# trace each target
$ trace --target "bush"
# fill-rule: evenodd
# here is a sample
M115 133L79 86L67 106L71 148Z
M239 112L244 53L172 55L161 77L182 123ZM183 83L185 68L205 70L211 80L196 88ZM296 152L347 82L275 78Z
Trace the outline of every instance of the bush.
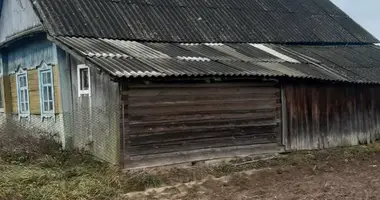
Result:
M34 137L26 133L25 134L19 133L5 134L0 132L0 159L4 162L15 164L19 164L34 163L47 155L53 155L57 154L60 150L60 145L51 138L47 136Z

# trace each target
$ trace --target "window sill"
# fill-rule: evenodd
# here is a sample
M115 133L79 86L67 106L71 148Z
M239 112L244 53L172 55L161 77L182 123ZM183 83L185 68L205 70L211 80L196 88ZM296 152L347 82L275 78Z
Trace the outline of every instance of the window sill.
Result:
M91 97L91 94L90 90L82 90L84 91L79 91L78 97L81 97L85 95Z

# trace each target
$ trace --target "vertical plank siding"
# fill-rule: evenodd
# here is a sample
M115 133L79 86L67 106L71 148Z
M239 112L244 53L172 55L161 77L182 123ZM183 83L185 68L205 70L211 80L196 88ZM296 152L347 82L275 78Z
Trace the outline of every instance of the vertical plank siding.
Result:
M380 86L340 85L313 85L296 84L285 86L288 126L286 150L299 150L328 148L340 146L355 145L362 143L368 143L380 138L380 98L377 97L380 92Z
M90 118L89 128L93 143L91 149L92 154L101 159L113 164L120 164L120 126L119 128L120 120L120 97L119 84L111 80L111 78L108 74L104 73L99 74L96 68L90 68L91 79L91 98L89 106L90 116L82 116ZM86 108L86 105L82 104L82 108Z
M106 73L102 73L96 68L90 66L90 75L91 95L87 94L79 96L78 74L78 66L81 62L67 54L63 54L63 51L59 51L58 55L61 74L61 85L65 87L60 92L63 99L65 99L63 110L63 114L64 118L63 125L68 143L71 148L85 149L94 156L101 160L106 161L112 164L120 164L120 131L120 92L119 83L112 80L112 77Z
M236 147L259 144L277 144L281 143L280 114L280 89L273 83L244 82L246 83L226 83L196 84L192 83L170 84L131 84L123 88L122 97L125 107L124 119L125 135L125 148L126 162L134 157L153 155L177 152L230 147Z
M22 43L18 43L10 47L7 51L7 65L6 74L14 74L20 65L23 69L33 69L39 66L43 60L46 64L50 64L54 65L57 64L56 61L55 51L53 44L49 41L44 38L44 36L38 36L32 39L26 39L22 40Z
M2 11L0 11L0 43L4 41L8 38L13 36L21 32L37 26L41 25L41 21L35 13L31 3L29 0L3 0Z

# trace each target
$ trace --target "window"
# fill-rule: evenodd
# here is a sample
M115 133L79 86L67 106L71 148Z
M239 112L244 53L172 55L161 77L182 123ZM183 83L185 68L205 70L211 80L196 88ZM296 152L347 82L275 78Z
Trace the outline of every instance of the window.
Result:
M0 78L0 112L4 112L3 91L4 87L3 89L3 78ZM0 75L3 75L2 70L3 72L3 60L1 52L0 55Z
M0 80L0 112L4 112L4 105L3 98L3 94L2 89L3 91L2 84L2 80Z
M84 65L78 65L78 86L79 90L78 94L80 98L82 96L80 95L86 94L91 95L90 92L91 88L90 87L90 70L88 66Z
M18 106L18 108L19 118L24 117L28 117L30 116L29 101L29 96L28 83L27 72L20 68L19 72L16 73L16 78L17 76L16 82L17 86Z
M43 118L50 117L54 117L55 110L54 107L54 87L53 82L54 84L53 78L52 67L47 65L48 64L43 63L39 69L39 81L40 99L41 117Z

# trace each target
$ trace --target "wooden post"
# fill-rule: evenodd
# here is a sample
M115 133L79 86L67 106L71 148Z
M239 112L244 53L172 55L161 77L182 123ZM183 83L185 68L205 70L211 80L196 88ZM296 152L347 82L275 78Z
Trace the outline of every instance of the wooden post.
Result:
M288 150L287 143L288 143L287 138L288 133L288 129L287 122L288 124L287 113L286 96L285 92L285 88L282 84L281 86L281 113L282 117L281 122L281 126L282 146L283 144L285 146L285 150Z

